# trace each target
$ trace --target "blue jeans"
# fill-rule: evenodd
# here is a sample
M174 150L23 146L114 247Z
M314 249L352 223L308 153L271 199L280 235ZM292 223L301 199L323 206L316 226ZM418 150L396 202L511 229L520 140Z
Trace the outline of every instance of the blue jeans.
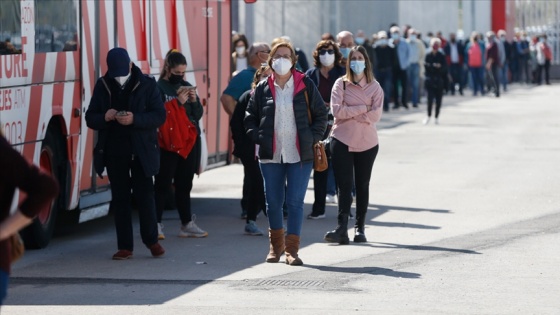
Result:
M327 183L327 194L333 196L337 194L336 184L334 176L334 171L332 165L332 161L329 157L329 166L327 172L328 172Z
M283 216L282 207L285 199L286 202L288 215L287 222L287 234L300 235L303 221L303 211L304 199L307 189L312 168L314 162L287 163L260 163L261 170L263 175L268 217L270 229L275 230L283 228Z
M0 270L0 306L3 305L3 302L7 295L7 292L9 280L9 274L2 270Z
M476 96L479 91L480 91L483 96L484 94L484 70L482 66L480 67L469 67L470 70L473 83L473 94Z
M508 76L508 70L509 68L507 63L500 68L500 80L502 84L504 92L505 91L507 90Z
M413 106L417 106L419 102L419 90L420 72L420 68L418 63L411 63L408 68L407 71L408 78L410 83L411 90L412 102Z

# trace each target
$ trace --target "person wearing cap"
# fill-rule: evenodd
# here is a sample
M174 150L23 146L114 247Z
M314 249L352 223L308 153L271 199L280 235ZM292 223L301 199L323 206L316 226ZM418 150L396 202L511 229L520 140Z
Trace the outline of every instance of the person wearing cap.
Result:
M104 76L98 79L94 88L89 107L86 112L86 122L88 127L98 131L98 139L94 152L94 166L98 175L102 178L105 167L111 184L111 208L114 213L118 250L113 256L113 260L125 260L131 258L133 253L133 235L131 197L133 197L137 206L140 224L140 233L142 241L154 257L161 257L166 252L158 242L153 176L159 173L160 155L157 139L157 129L166 120L166 112L156 82L153 77L144 74L130 59L126 49L116 47L108 52L106 61L108 69Z

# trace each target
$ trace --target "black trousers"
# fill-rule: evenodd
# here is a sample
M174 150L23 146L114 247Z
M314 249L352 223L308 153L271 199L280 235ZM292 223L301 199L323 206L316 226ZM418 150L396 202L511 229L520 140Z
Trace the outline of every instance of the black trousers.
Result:
M544 71L546 84L550 84L549 73L551 64L550 60L546 60L544 65L538 65L537 72L537 84L539 84L539 86L542 82L542 73L544 69Z
M247 212L246 222L252 221L256 221L257 216L260 211L266 209L264 186L263 179L258 160L253 157L240 157L242 163L244 167L243 196L244 201L242 204Z
M455 93L455 85L457 84L459 87L459 93L461 94L463 93L462 88L461 80L462 76L462 65L458 63L456 63L450 65L449 72L452 79L450 83L449 90L453 96Z
M114 215L117 236L118 250L133 250L133 236L132 217L131 196L133 196L138 209L140 225L140 234L143 242L147 247L157 243L157 227L153 180L151 176L146 176L139 159L132 156L124 155L105 155L105 162L109 179L111 183L111 188L112 200L110 205Z
M488 87L494 90L495 95L498 97L500 96L500 76L499 69L500 67L494 63L493 63L491 67L491 69L489 73L487 69L486 71L488 74L489 79L487 83Z
M175 186L175 200L181 223L186 226L191 220L191 199L190 194L193 186L192 182L196 171L197 159L194 148L185 160L176 153L160 149L160 171L155 177L155 195L157 214L157 222L161 223L166 198L173 182Z
M439 116L441 105L442 103L443 89L439 88L427 88L428 95L427 98L427 103L428 117L431 117L432 109L434 101L435 101L436 105L435 110L435 118L438 118Z
M407 105L407 94L406 92L408 88L407 81L407 71L399 69L393 69L392 83L393 89L393 95L395 107L399 106L399 91L398 84L400 80L401 86L401 105Z
M321 215L325 213L326 202L327 188L328 175L329 171L327 167L327 169L321 172L313 170L314 194L314 202L312 208L312 214L316 216L317 215ZM328 159L329 167L332 167L332 162L330 158Z
M338 190L338 199L339 215L349 215L352 202L352 187L354 181L356 190L356 227L363 227L365 223L365 218L369 203L369 185L371 177L372 168L379 150L379 145L362 152L349 152L348 146L335 138L331 140L331 147L333 168Z

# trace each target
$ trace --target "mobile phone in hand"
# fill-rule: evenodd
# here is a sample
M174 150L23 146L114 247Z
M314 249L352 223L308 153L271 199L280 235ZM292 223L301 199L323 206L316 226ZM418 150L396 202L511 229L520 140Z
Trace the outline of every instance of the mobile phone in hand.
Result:
M128 115L127 111L119 111L115 114L118 116L126 116Z
M182 93L184 91L194 90L198 87L194 86L183 86L179 87L179 88L177 92L179 93Z

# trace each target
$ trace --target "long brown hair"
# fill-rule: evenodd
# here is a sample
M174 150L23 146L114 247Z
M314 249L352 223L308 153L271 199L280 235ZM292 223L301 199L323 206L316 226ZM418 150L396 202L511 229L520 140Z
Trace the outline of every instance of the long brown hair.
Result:
M354 78L354 74L350 67L352 55L356 52L360 52L363 56L365 61L365 65L364 74L365 74L367 83L371 83L375 79L373 73L372 67L366 49L362 46L354 46L351 50L348 57L346 65L346 73L344 77L347 81L355 82Z

